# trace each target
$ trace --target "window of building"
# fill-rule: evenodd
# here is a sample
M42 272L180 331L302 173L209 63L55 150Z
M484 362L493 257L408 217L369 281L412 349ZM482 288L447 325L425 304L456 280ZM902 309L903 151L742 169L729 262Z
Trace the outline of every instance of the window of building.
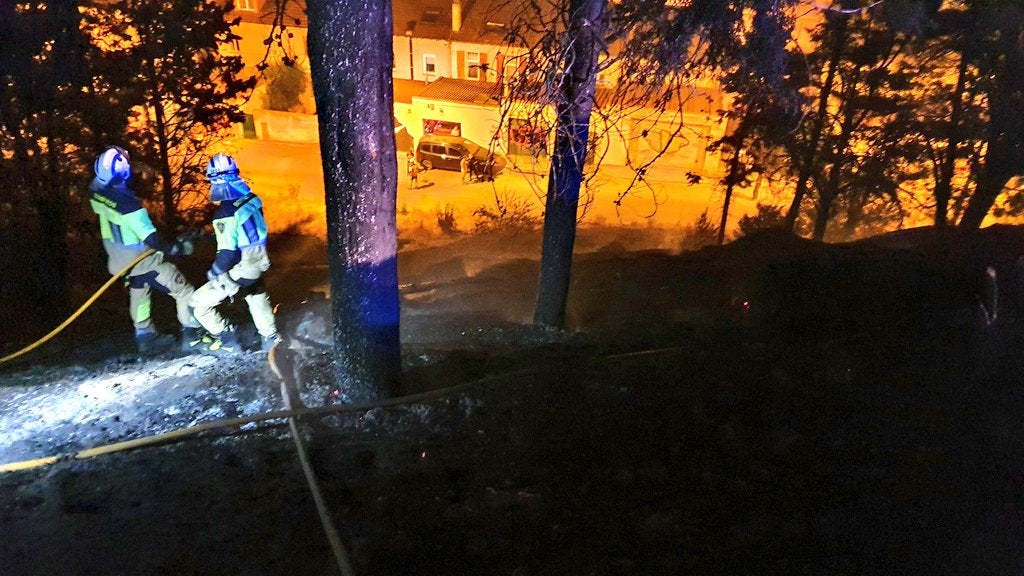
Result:
M542 128L538 127L530 119L511 118L508 135L509 152L513 154L522 154L536 156L546 153L547 141L546 133Z
M480 59L480 52L466 52L466 78L473 80L479 80L481 76Z
M461 123L441 120L425 119L423 122L423 131L425 135L434 135L457 136L461 135Z
M256 0L234 0L235 9L241 11L256 11Z
M424 60L424 72L428 75L432 75L436 74L436 56L431 54L425 54L423 58Z
M435 23L439 22L441 14L440 10L434 9L425 10L421 19L422 23Z

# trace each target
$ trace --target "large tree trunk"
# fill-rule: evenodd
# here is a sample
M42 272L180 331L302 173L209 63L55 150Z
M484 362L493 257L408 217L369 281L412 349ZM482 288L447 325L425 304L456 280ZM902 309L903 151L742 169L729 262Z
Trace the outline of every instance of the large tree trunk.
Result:
M960 227L976 229L980 227L995 201L1012 176L1019 174L1020 152L1014 152L1021 147L1020 120L1013 118L1021 113L1011 102L1020 104L1019 99L1001 90L992 90L989 95L989 111L991 118L989 123L987 143L983 163L977 167L976 188L969 200L960 223Z
M307 4L309 23L308 45L319 124L320 146L324 171L336 379L349 402L372 401L396 392L401 373L399 331L399 302L397 282L396 178L397 170L393 125L392 44L391 2L384 0L310 0Z
M990 210L996 199L1005 187L1011 177L1015 175L1013 170L1009 169L1003 154L991 149L1000 145L989 141L989 152L985 156L984 166L980 167L975 192L970 198L960 222L961 227L969 229L975 229L979 228Z
M568 68L563 72L556 109L557 120L554 147L546 196L543 240L537 301L534 323L563 327L569 290L579 196L587 148L590 118L594 102L598 57L604 46L607 0L571 0L566 41L561 44L570 47L562 57Z

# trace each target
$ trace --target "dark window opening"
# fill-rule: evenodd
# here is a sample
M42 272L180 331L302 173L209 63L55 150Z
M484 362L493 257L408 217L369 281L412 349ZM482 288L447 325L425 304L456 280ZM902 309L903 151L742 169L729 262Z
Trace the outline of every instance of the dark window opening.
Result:
M256 139L256 132L254 120L254 116L251 114L245 114L243 125L243 137L246 139Z

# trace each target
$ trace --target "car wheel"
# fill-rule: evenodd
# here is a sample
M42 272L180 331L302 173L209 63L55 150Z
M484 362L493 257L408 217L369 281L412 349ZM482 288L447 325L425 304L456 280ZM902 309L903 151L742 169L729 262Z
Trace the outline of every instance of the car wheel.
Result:
M423 168L426 170L430 170L434 167L433 166L432 162L429 160L424 160L422 163Z

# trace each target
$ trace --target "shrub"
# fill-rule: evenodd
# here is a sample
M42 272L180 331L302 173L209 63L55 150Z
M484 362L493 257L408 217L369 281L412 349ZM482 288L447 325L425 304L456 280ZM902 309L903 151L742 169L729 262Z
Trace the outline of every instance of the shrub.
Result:
M529 200L524 200L506 192L500 196L496 195L494 207L482 206L472 213L476 219L475 228L476 232L501 231L527 231L537 229L540 220L534 213L534 208Z
M692 251L697 250L706 246L714 245L717 241L718 231L718 227L711 223L706 210L698 218L692 226L688 226L684 228L683 236L680 247L684 251Z
M768 229L785 227L785 215L781 207L759 203L757 206L757 214L744 216L740 218L735 235L739 237L745 236L758 231Z
M443 235L450 236L455 236L462 233L458 228L454 207L446 203L444 206L437 209L436 217L438 228Z

